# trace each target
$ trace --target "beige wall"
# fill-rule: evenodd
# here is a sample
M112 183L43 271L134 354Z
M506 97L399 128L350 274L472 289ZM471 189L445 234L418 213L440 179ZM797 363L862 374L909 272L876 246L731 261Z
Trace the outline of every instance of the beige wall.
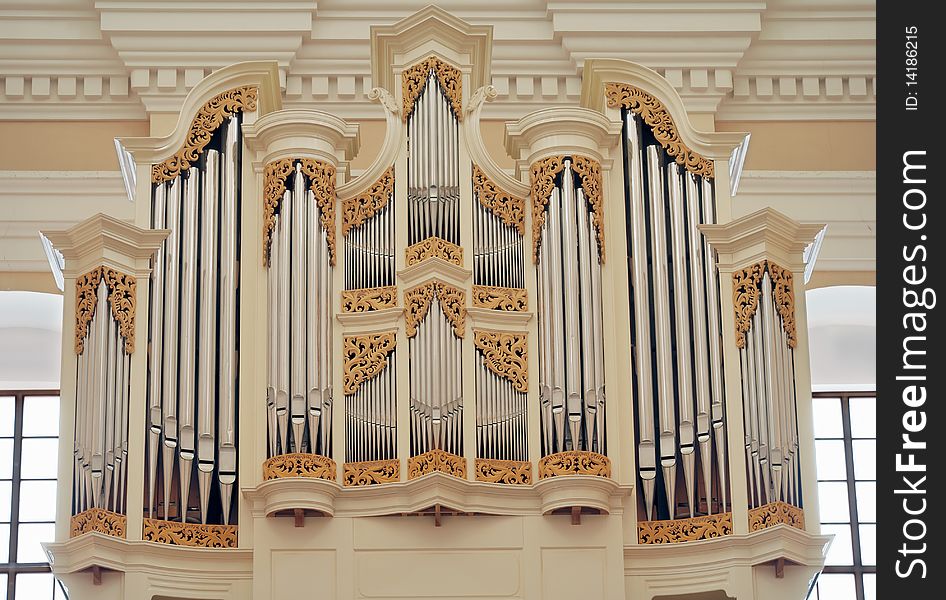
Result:
M148 121L95 121L87 122L65 121L0 121L0 170L53 171L109 171L119 169L113 141L115 137L148 136L150 131Z
M851 171L864 171L875 170L876 135L876 121L790 121L772 122L750 121L721 121L716 123L716 131L735 131L752 133L744 170Z

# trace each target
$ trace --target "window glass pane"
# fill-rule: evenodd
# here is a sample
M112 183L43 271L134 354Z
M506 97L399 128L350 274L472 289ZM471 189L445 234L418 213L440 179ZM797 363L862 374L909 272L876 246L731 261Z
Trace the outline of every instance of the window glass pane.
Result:
M861 522L876 522L876 482L856 482L856 496L858 520Z
M12 479L13 455L13 439L0 439L0 479Z
M858 480L876 480L876 441L872 440L855 440L853 443L853 450L855 478Z
M876 600L876 575L872 573L867 573L863 575L864 595L865 600Z
M829 548L825 564L828 566L853 566L853 558L852 537L851 530L849 525L822 525L822 533L834 535L834 539Z
M48 558L40 544L44 542L53 542L55 535L55 525L51 523L27 524L18 526L17 555L17 561L23 563L48 563Z
M846 464L846 454L843 440L819 440L815 442L816 444L816 456L817 478L820 480L838 480L843 481L847 479Z
M818 582L819 597L832 600L856 600L855 582L853 574L828 574L824 573L820 575Z
M8 562L10 525L6 524L0 524L0 564ZM0 591L5 592L4 588L0 587Z
M827 523L840 523L849 521L849 502L847 494L847 483L843 482L819 482L818 486L819 498L819 504L822 522Z
M21 573L16 576L16 600L43 600L52 598L54 577L51 573Z
M815 398L812 400L814 424L814 433L816 438L839 438L843 437L843 430L840 400L837 398Z
M64 585L61 581L57 580L55 584L55 593L54 600L68 600L66 594Z
M857 438L876 438L876 398L867 398L851 397L849 401L851 424L852 437Z
M15 408L14 397L10 396L0 396L0 437L12 437L14 432L14 412Z
M56 494L56 481L23 481L20 486L19 520L24 522L33 521L55 521Z
M23 436L58 436L60 400L58 396L29 396L24 399Z
M26 479L53 479L57 477L58 442L57 438L40 438L36 439L24 439L22 444L21 465L21 478Z
M6 598L7 588L7 574L0 574L0 598Z
M861 557L862 564L866 566L876 566L876 524L859 525L859 530Z
M12 482L8 481L0 481L0 522L9 522L10 520L12 486Z

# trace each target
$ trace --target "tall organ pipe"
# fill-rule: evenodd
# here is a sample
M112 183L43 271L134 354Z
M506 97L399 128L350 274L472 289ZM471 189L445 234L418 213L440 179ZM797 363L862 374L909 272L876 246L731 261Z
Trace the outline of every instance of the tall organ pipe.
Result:
M289 336L291 343L289 352L290 366L290 391L289 408L293 445L284 444L284 451L302 452L302 439L306 421L306 383L305 379L306 363L306 310L305 299L306 291L305 258L306 192L300 163L296 163L290 203L282 208L283 215L291 214L290 253L291 272L289 281L290 287L286 290L290 295L290 306L289 315L290 325Z
M203 192L201 200L200 247L200 291L199 322L200 326L198 360L198 403L197 426L198 432L197 445L199 508L202 523L206 523L207 512L216 454L216 425L215 418L217 366L216 361L218 300L217 295L217 241L219 190L219 176L220 154L215 150L208 150L203 182Z
M162 331L161 323L163 318L165 290L164 279L165 266L164 262L166 241L161 243L154 256L151 283L151 350L149 354L149 368L150 372L148 413L149 417L148 448L149 465L148 482L148 518L154 518L154 510L158 464L157 459L162 430ZM155 187L152 224L155 229L163 229L165 225L166 198L168 189L167 184L161 183Z
M164 507L164 519L170 519L170 501L171 481L178 443L178 430L177 409L179 390L179 367L180 355L178 347L178 328L180 324L180 282L179 278L180 252L180 221L182 198L181 176L178 176L171 185L167 200L167 218L166 225L170 231L165 243L166 255L166 285L165 289L163 347L164 352L162 405L164 418L164 442L162 458Z

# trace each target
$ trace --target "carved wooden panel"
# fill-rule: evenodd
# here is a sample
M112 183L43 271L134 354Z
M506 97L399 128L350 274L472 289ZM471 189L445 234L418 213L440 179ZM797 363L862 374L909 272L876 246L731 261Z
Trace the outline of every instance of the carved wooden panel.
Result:
M709 539L732 534L733 530L732 512L674 520L652 521L646 521L638 523L638 535L640 544L659 544L674 543Z
M305 453L292 453L271 457L263 463L263 479L268 480L282 478L293 478L297 477L314 478L334 481L336 477L336 463L331 459L321 455Z

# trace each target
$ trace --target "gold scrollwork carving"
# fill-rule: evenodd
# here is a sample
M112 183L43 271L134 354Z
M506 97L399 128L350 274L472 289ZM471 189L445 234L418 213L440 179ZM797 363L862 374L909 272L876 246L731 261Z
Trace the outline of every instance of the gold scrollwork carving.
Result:
M420 455L410 457L408 463L408 479L415 479L430 473L439 472L462 479L466 479L466 458L452 454L440 449L434 449Z
M758 308L761 291L760 286L764 273L768 272L772 280L775 305L780 316L783 329L786 333L787 345L792 348L796 348L797 340L795 317L795 305L792 273L771 261L765 260L733 273L733 302L735 314L735 326L736 344L738 348L746 348L746 335L751 328L753 317Z
M301 171L309 178L309 188L313 193L319 210L321 227L325 230L331 265L336 265L335 203L336 199L335 184L336 168L329 163L306 158L301 159L285 158L267 164L264 170L263 225L263 258L264 266L268 266L270 257L272 234L276 224L276 216L286 189L287 178L294 172L295 162L300 162Z
M345 199L342 206L342 230L343 236L347 236L351 229L359 227L384 207L392 196L394 188L394 167L390 166L381 176L367 191L356 197Z
M566 451L546 456L539 462L539 478L544 479L557 476L574 475L584 475L606 477L611 477L611 464L609 458L596 452L584 451Z
M527 334L479 330L474 329L474 345L481 353L484 366L493 373L510 381L516 390L524 393L528 391L528 377Z
M341 291L341 307L343 312L350 313L358 313L384 309L396 306L397 300L397 286L386 286L385 287L367 288Z
M426 85L429 72L433 70L446 96L450 102L452 109L457 121L462 121L462 74L460 70L434 56L430 56L402 72L402 100L403 104L402 117L405 123L414 110L416 101L423 91Z
M472 290L472 300L474 306L495 310L521 312L528 310L528 297L526 288L511 288L491 286L473 285Z
M343 470L343 485L347 487L355 487L377 485L400 481L400 459L394 459L384 460L345 463Z
M330 458L316 454L300 453L291 453L272 457L263 462L263 480L269 480L283 478L293 478L297 477L308 478L314 478L334 481L336 476L336 463Z
M485 173L478 165L473 164L472 172L473 190L481 204L499 218L505 225L516 228L520 235L525 235L525 224L524 220L525 206L525 199L517 197L499 188Z
M395 332L378 333L359 336L345 336L343 341L344 349L343 390L346 395L354 394L362 383L371 379L380 374L388 366L387 355L395 349L396 341L396 336Z
M406 250L406 266L411 266L431 258L439 258L456 265L463 267L463 251L461 247L437 237L430 237L422 241L409 246Z
M70 538L87 533L95 532L122 539L126 538L127 516L98 508L91 508L71 517L70 522Z
M661 544L685 542L709 539L733 534L733 521L731 512L683 519L656 521L646 521L638 523L638 536L640 544Z
M785 524L802 530L805 528L804 513L802 509L780 501L775 501L749 510L749 532L757 531L780 524Z
M532 225L533 263L538 264L539 250L541 243L542 229L546 219L546 207L555 185L556 176L564 170L566 156L553 156L538 161L530 167L530 196L532 207ZM599 262L603 264L605 260L604 232L603 228L604 218L602 183L599 163L590 158L574 154L571 158L576 173L580 176L582 188L592 212L592 218L596 232L596 239L599 249Z
M238 527L234 525L211 525L186 523L145 518L143 522L142 540L152 542L173 545L210 548L237 548Z
M108 293L107 299L112 317L119 325L119 332L124 341L124 349L127 354L133 354L135 345L134 339L136 304L136 278L105 266L100 266L76 279L76 299L75 350L76 354L82 354L90 323L95 313L97 302L97 291L100 283L104 280Z
M527 461L515 461L477 458L475 462L475 477L477 481L511 485L528 485L532 483L532 472L531 463Z
M214 132L225 120L238 112L256 110L258 89L252 86L245 86L232 89L215 96L203 105L194 117L182 148L162 162L152 166L152 183L159 183L173 179L189 168L199 157L203 150L211 140Z
M435 295L439 300L441 308L453 327L454 334L459 338L464 338L466 313L465 292L447 284L437 281L431 281L411 288L405 292L405 332L408 338L414 337L417 333L417 328L426 316Z
M605 83L608 106L614 108L623 107L640 116L651 129L655 138L670 156L679 164L695 175L714 178L714 163L695 152L684 143L670 114L662 102L650 94L628 84L620 83Z

